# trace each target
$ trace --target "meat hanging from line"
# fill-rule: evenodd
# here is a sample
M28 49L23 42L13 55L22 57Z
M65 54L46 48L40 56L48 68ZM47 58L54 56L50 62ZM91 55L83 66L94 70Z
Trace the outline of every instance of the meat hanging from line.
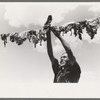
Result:
M49 15L46 22L43 27L43 29L37 31L35 30L28 30L23 32L19 32L4 34L0 34L1 39L4 43L4 47L6 47L6 45L8 42L8 37L9 39L13 44L14 42L18 45L22 45L27 39L30 43L33 43L35 48L36 48L36 46L39 42L41 47L42 45L43 40L45 42L47 40L46 33L48 30L48 29L53 32L55 32L53 33L57 32L65 34L69 34L69 32L71 33L70 36L75 35L75 38L77 35L79 39L82 40L82 34L84 34L83 29L86 29L86 33L90 36L91 39L93 39L97 33L97 31L100 26L100 18L91 19L77 22L68 24L69 25L63 26L53 26L51 25L52 19L52 15Z

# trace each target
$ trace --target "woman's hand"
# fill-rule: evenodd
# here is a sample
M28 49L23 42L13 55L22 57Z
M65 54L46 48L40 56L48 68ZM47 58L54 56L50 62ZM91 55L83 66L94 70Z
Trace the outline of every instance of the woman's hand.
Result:
M59 27L54 27L54 28L53 32L56 37L60 38L61 31L60 33Z

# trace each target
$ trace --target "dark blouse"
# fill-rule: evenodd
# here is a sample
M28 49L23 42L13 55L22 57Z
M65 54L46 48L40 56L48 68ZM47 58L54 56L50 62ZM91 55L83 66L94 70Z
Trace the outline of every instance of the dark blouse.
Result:
M57 59L55 59L54 64L52 66L54 73L55 77L54 75L54 83L77 83L78 82L80 77L81 71L80 67L76 61L72 66L70 63L65 64L67 65L66 66L60 67L60 66Z

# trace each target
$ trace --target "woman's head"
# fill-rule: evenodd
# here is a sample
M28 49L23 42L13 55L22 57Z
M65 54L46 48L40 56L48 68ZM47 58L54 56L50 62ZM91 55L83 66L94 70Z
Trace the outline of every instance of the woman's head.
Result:
M66 52L62 54L60 58L60 66L63 66L67 64L65 63L69 60L68 55Z

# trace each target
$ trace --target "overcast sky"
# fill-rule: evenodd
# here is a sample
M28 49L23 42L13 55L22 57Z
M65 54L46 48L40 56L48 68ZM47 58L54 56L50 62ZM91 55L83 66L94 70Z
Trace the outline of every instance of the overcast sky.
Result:
M8 40L7 47L5 48L3 44L3 41L0 40L0 75L1 93L0 97L25 97L23 96L30 97L40 97L45 96L46 90L47 92L48 90L50 94L51 95L46 95L46 97L54 97L57 95L53 95L51 91L53 90L56 94L54 87L57 91L58 88L54 85L53 84L54 75L51 67L51 63L48 57L46 50L46 42L41 46L38 45L35 49L33 45L33 44L26 41L23 45L19 46L16 45L18 44L12 43ZM23 31L32 29L37 30L41 29L44 24L46 20L48 15L52 15L53 17L52 25L66 25L67 23L74 22L97 17L100 17L100 3L0 3L0 33L8 33L21 32ZM85 31L83 35L83 40L81 41L76 37L68 35L65 35L64 38L69 43L76 58L81 68L82 72L80 80L78 84L79 84L81 89L85 92L86 97L91 96L93 95L87 95L87 93L81 85L82 84L95 84L92 86L93 91L95 91L94 85L96 85L100 83L100 34L100 29L98 29L98 33L92 41ZM55 57L59 60L60 56L64 51L58 39L53 35L52 36L53 48ZM60 88L62 86L61 90L66 89L63 91L67 92L65 91L71 88L68 87L64 89L65 83L63 87L61 84ZM79 93L78 95L74 94L73 97L82 97L81 92L79 96ZM62 97L72 97L70 95L71 91L67 96L63 94ZM94 94L94 98L100 95ZM78 88L74 87L74 92ZM49 89L47 89L48 85L49 83ZM15 90L18 92L13 92L13 90ZM40 91L40 94L38 94L38 91ZM92 90L89 87L90 91ZM30 91L31 92L26 92L26 91ZM50 92L49 90L51 88ZM45 89L43 88L46 87ZM8 91L11 90L10 92ZM34 91L34 96L33 94Z

